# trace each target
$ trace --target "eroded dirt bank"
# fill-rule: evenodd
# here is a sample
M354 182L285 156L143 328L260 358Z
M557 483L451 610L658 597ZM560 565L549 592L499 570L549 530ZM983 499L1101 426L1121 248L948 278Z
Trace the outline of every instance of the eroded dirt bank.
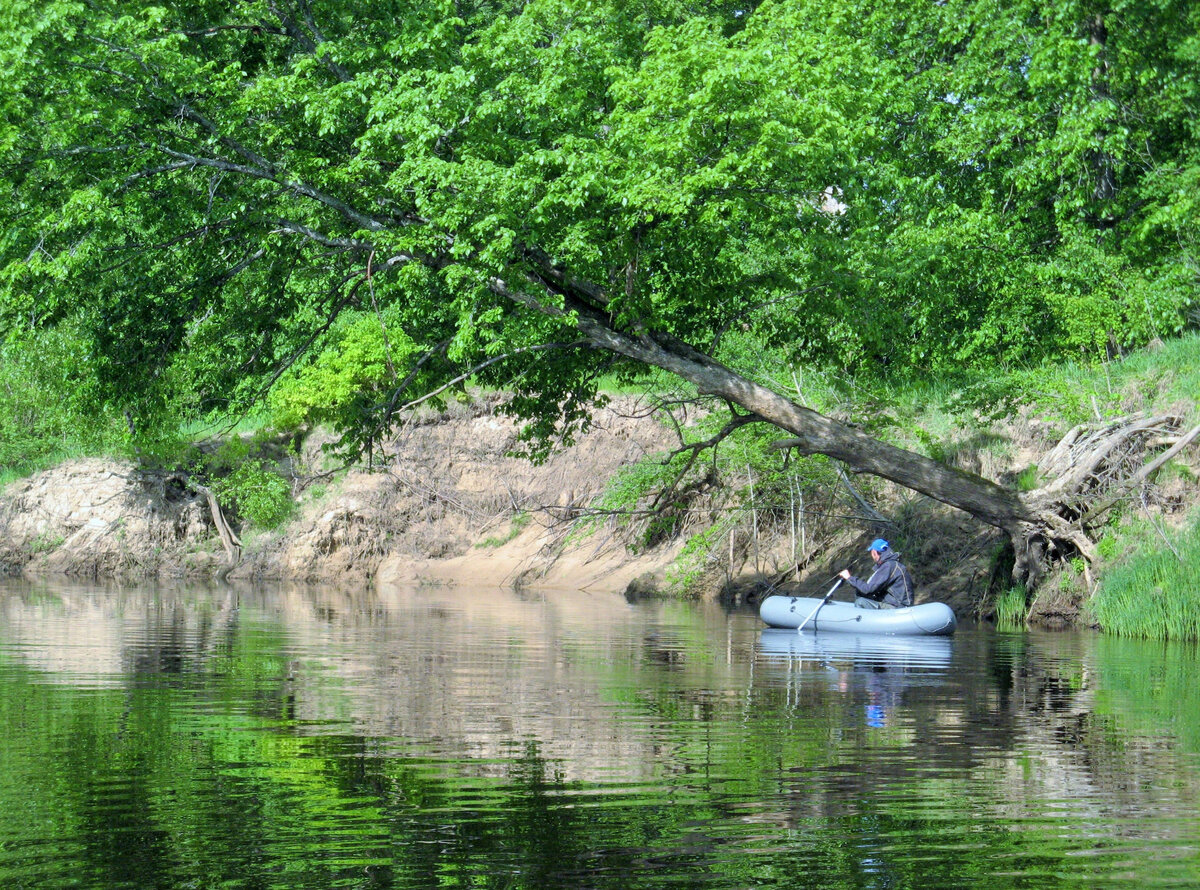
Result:
M645 419L632 403L601 412L594 429L572 448L556 453L541 466L507 455L519 445L513 425L484 402L409 426L393 442L379 467L307 479L296 487L300 504L296 518L278 533L244 533L240 558L233 561L221 544L207 499L180 475L142 472L129 463L91 459L74 461L10 485L0 498L0 566L9 573L128 579L219 576L240 579L285 579L360 584L374 578L380 584L409 583L588 586L623 589L640 576L657 573L675 555L672 546L636 555L615 535L602 535L565 547L566 519L597 495L619 467L669 446L667 428ZM314 464L319 461L315 442L306 457Z
M599 413L594 429L572 447L555 453L541 466L508 454L520 445L512 423L494 412L494 401L464 406L406 427L389 446L378 467L320 475L318 442L313 439L294 472L297 516L279 532L244 531L241 551L233 555L221 543L208 499L182 475L142 472L131 464L92 459L71 462L10 485L0 496L0 573L139 581L157 578L284 580L386 588L444 585L578 588L641 593L659 590L682 545L671 541L646 550L612 518L586 536L570 521L595 500L619 468L675 445L674 431L647 417L644 407L626 399ZM809 523L799 544L794 528L760 535L745 523L729 536L691 591L697 595L752 599L771 589L809 594L827 589L834 572L845 566L869 572L862 545L881 529L855 514L852 498L845 497ZM1001 536L967 516L905 491L893 491L891 503L877 505L905 523L914 548L903 554L918 579L918 599L945 600L963 617L976 613L997 576ZM1044 618L1073 620L1073 597L1048 584L1038 603ZM1039 434L1026 430L1024 462L1036 457ZM971 467L998 477L1004 468Z

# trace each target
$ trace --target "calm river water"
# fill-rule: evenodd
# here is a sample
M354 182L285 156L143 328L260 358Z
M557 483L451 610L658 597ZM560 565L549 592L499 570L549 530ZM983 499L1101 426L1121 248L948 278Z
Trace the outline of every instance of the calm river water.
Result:
M0 582L0 887L159 888L885 888L1200 887L1200 669L1196 647L1122 641L1089 634L1007 633L965 627L952 639L917 640L823 637L763 629L754 611L728 613L713 605L628 601L612 595L435 589L355 594L322 589L128 589Z

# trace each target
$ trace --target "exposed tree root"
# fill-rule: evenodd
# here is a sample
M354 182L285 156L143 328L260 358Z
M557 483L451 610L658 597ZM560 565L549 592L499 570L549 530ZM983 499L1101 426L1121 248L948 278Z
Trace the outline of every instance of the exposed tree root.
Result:
M1052 562L1079 556L1092 563L1097 556L1090 532L1109 509L1147 484L1156 470L1200 435L1200 426L1180 437L1174 436L1183 420L1176 415L1148 417L1133 416L1101 425L1079 425L1067 433L1040 465L1041 473L1050 480L1042 487L1021 496L1033 519L1016 522L1008 528L1015 550L1013 581L1034 589ZM1173 439L1172 449L1146 464L1146 452Z
M209 487L196 484L195 488L205 496L210 510L210 514L228 558L228 568L236 567L241 561L242 543L230 526L225 517L215 494Z

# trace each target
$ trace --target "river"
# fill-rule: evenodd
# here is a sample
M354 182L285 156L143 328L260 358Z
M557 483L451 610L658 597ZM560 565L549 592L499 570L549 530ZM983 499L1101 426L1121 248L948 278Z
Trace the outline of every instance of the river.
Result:
M1200 883L1200 669L1195 646L1123 641L1087 633L1006 633L965 626L951 639L837 638L765 630L753 611L570 591L547 593L431 588L373 593L286 586L207 589L90 586L0 581L0 886L7 888L904 888L1197 887Z

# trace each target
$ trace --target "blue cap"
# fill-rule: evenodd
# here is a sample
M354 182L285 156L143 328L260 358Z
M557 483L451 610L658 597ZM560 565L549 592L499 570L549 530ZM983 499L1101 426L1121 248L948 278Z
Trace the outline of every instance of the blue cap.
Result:
M889 548L889 544L886 540L879 538L881 539L876 539L869 545L868 550L873 550L883 552Z

